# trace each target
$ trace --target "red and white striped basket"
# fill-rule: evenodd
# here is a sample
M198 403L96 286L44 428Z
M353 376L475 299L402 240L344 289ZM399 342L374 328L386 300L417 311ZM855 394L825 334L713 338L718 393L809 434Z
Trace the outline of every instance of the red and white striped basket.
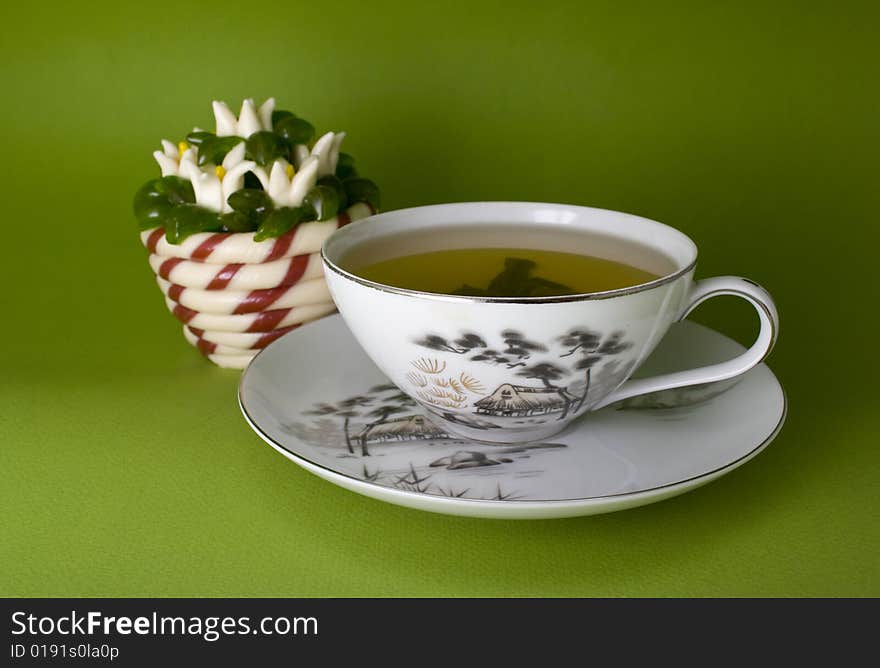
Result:
M162 227L141 232L141 240L150 253L149 260L169 310L182 323L185 338L210 360L221 367L245 368L258 351L281 336L305 323L336 311L323 276L320 252L323 243L336 229L373 213L369 205L359 202L328 221L303 223L278 238L257 242L253 241L254 233L201 233L192 235L177 245L166 242Z

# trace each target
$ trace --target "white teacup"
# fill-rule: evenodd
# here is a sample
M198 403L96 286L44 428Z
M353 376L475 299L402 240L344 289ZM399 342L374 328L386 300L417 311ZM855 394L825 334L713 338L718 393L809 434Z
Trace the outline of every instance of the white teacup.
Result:
M420 207L379 214L338 230L325 242L322 252L326 277L333 299L354 336L379 368L400 388L452 432L476 440L505 443L544 439L558 432L578 416L620 400L650 392L729 379L749 371L769 354L778 333L778 315L771 296L753 281L731 276L693 281L698 249L690 238L667 225L625 213L570 205L515 202L477 202ZM603 292L553 297L472 297L429 293L389 286L361 278L349 268L404 255L435 250L479 247L516 247L581 253L624 262L662 277L642 285ZM742 296L757 309L761 329L752 348L730 361L644 379L628 380L664 336L672 323L686 317L698 304L711 297L724 294Z

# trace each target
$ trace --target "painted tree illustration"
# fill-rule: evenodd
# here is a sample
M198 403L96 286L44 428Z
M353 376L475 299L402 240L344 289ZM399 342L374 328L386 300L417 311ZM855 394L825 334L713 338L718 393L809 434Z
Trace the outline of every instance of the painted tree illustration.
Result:
M354 449L351 438L349 426L351 418L363 415L357 408L370 405L372 401L371 397L362 395L358 395L341 401L336 405L325 403L317 404L314 409L305 413L309 415L332 415L344 418L343 429L346 443L349 453L354 454Z
M337 447L339 442L338 437L339 432L337 421L333 419L325 418L321 418L312 421L307 424L299 422L285 422L280 425L282 431L310 444L324 448L333 448Z
M518 371L517 375L527 378L540 380L546 388L555 392L559 395L563 405L563 411L558 419L561 420L565 418L569 412L570 402L563 387L555 384L550 381L557 381L563 378L566 374L564 369L556 365L549 363L544 362L526 366Z
M408 411L416 405L415 401L393 384L385 383L371 388L364 394L350 397L335 404L323 402L315 404L311 410L303 411L305 415L323 416L343 418L343 430L348 453L355 454L355 444L360 443L362 456L369 456L369 450L366 443L366 438L374 427L386 421L390 415ZM365 417L372 421L367 423L363 438L352 437L350 425L353 418ZM369 413L364 413L361 408L375 406Z
M612 391L617 388L624 377L626 377L635 365L636 359L630 359L624 363L619 359L612 358L601 366L598 371L594 371L591 383L591 389L595 391L597 396L602 396Z
M445 338L438 335L429 334L422 339L416 341L417 344L430 349L458 354L464 354L478 348L484 348L487 344L482 338L475 334L469 333L465 333L460 338L451 342Z
M452 341L438 335L431 334L415 342L419 345L435 350L463 355L473 353L469 360L501 365L502 363L509 368L525 366L525 362L534 352L546 352L548 348L540 343L528 340L522 333L511 329L501 331L501 337L505 347L499 350L489 347L486 341L478 335L473 333L466 333Z
M366 417L374 419L367 426L360 437L361 451L361 456L370 456L369 450L367 444L368 437L375 427L386 422L389 416L398 413L405 412L409 409L403 406L388 405L386 404L375 408L366 414Z
M384 398L383 401L386 402L396 404L400 406L411 407L415 407L416 403L410 396L402 392L398 391L392 395Z
M337 411L337 415L344 418L344 432L347 446L350 453L354 453L349 430L350 419L353 417L358 417L363 414L357 408L368 406L372 403L372 398L368 396L359 395L340 401L339 406L340 410Z
M585 386L582 394L574 408L575 413L581 409L586 399L590 389L592 378L592 372L598 363L607 357L617 355L632 347L632 343L623 340L624 332L616 331L603 340L602 335L585 328L581 328L572 330L560 338L560 342L570 350L559 357L567 357L578 353L580 357L573 367L577 370L584 371L585 375Z
M532 341L527 340L524 335L515 330L505 329L501 334L506 347L502 352L506 355L513 356L520 360L528 359L533 352L547 352L547 347L542 344Z

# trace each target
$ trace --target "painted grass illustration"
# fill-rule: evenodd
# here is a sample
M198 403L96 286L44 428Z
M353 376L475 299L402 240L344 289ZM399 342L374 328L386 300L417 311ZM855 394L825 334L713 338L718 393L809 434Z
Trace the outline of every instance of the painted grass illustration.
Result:
M443 372L446 367L446 362L438 360L434 358L419 358L419 359L411 362L412 366L426 374L438 374Z
M452 375L446 376L442 375L447 366L445 361L440 361L433 358L420 358L411 362L412 366L420 372L411 371L406 374L406 378L410 384L416 388L416 396L429 405L439 408L461 409L469 404L468 393L478 395L485 391L485 386L478 380L472 376L463 372L457 376Z
M424 375L414 372L408 372L406 375L407 380L413 385L420 387L426 387L429 385L429 381Z

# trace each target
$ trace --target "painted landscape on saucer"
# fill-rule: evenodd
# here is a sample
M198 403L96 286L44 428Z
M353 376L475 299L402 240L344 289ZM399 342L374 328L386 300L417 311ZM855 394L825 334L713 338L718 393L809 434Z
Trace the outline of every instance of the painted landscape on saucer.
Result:
M785 406L784 396L768 369L761 367L730 381L667 390L625 400L585 415L554 436L527 444L496 444L461 438L452 433L450 419L485 429L528 417L498 414L497 410L477 412L475 404L499 389L487 366L479 376L452 363L464 355L430 350L418 351L413 357L439 360L426 363L419 373L468 383L470 411L435 415L439 408L414 402L410 386L393 384L359 350L339 321L330 320L296 336L284 338L255 359L242 379L239 399L244 415L260 436L283 454L321 476L357 491L375 488L369 495L432 497L439 502L454 500L492 501L491 507L548 501L580 501L627 495L700 479L751 454L777 431ZM718 362L743 352L740 345L700 325L681 322L636 373L647 376ZM590 387L602 389L604 365L618 360L611 355L594 367ZM572 381L564 388L579 401L586 393ZM555 419L554 412L533 418Z
M427 418L412 399L392 384L382 384L334 402L318 402L302 413L302 420L280 425L283 431L312 446L321 458L332 458L332 468L362 480L406 491L460 498L487 500L506 500L540 498L546 494L541 482L548 458L568 447L559 443L543 442L509 445L482 444L455 436ZM474 417L473 424L491 428L491 423Z
M441 420L432 421L415 401L391 383L382 383L356 394L332 401L319 401L299 413L301 419L280 423L280 430L312 448L314 462L356 479L404 491L456 498L483 500L537 500L558 497L559 470L575 466L579 459L566 443L551 441L504 445L477 442L456 436L443 428ZM683 421L691 411L729 389L734 383L721 383L661 392L638 398L638 402L617 404L616 410L662 408L653 418L663 421ZM458 421L472 428L491 429L496 425L481 414L469 418L447 412L441 419ZM608 481L621 473L620 460L608 465Z

